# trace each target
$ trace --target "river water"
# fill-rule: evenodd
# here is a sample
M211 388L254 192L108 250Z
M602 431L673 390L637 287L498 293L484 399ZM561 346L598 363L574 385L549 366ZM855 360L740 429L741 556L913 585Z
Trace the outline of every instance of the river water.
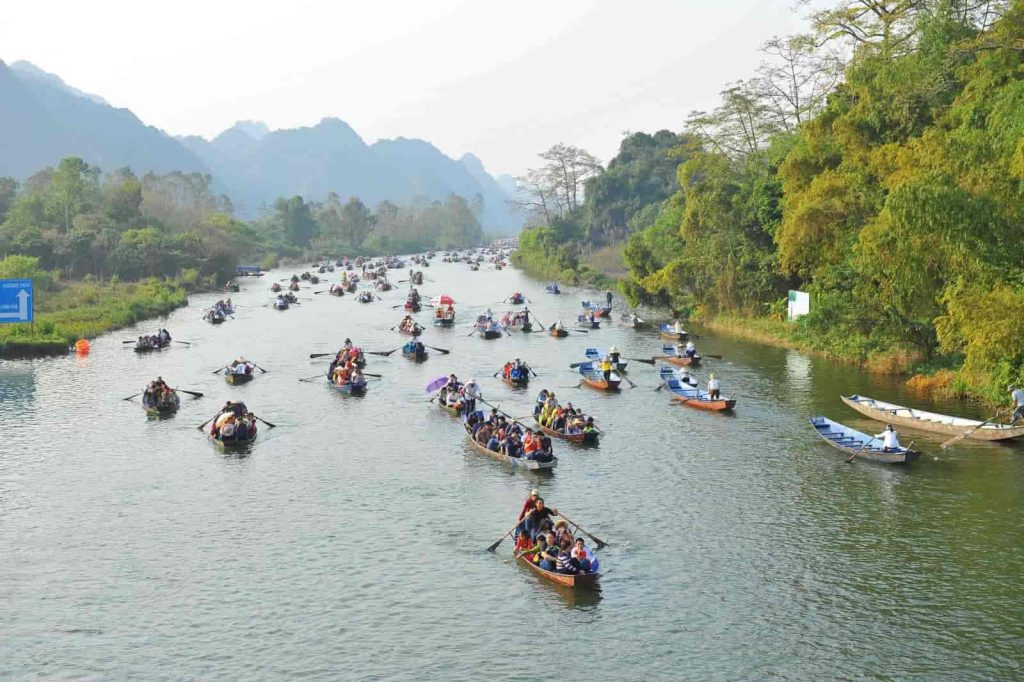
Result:
M844 462L842 454L820 441L806 417L822 413L856 427L882 429L841 405L839 395L855 392L920 405L895 382L794 352L703 334L699 348L725 357L708 365L740 399L734 416L707 414L672 405L656 387L656 368L633 362L629 376L639 387L613 395L573 387L579 378L569 367L588 345L618 345L626 356L651 357L661 346L654 334L612 327L560 340L538 333L488 341L466 336L472 315L523 289L543 323L573 319L588 291L552 296L514 269L477 271L436 261L421 292L455 296L460 325L452 330L428 329L425 342L453 351L416 366L397 354L372 358L366 371L382 374L363 398L341 397L320 382L297 382L326 369L307 355L335 350L346 336L370 350L391 350L405 339L389 329L399 321L400 289L371 306L319 294L284 313L267 309L269 282L292 271L242 281L237 318L216 328L199 320L213 296L198 296L171 317L97 339L89 356L0 363L0 678L195 679L593 679L1020 679L1024 674L1024 552L1022 546L1024 451L1020 445L962 444L940 453L942 437L904 433L928 453L910 468ZM556 441L559 467L546 478L514 471L469 449L458 421L427 402L426 382L450 371L479 379L488 398L516 416L529 414L536 391L546 385L596 415L606 434L598 448L580 449ZM513 523L524 497L534 485L550 503L606 541L600 591L576 595L545 583L510 560L510 540L493 554L484 550ZM264 429L250 453L224 455L194 428L227 399L241 399L278 428ZM206 393L170 419L148 420L137 403L121 401L158 373L173 385ZM160 325L193 344L139 357L120 343ZM542 375L524 392L506 387L490 375L513 356L525 359ZM270 372L234 388L210 372L242 353ZM970 406L946 405L939 408L971 414Z

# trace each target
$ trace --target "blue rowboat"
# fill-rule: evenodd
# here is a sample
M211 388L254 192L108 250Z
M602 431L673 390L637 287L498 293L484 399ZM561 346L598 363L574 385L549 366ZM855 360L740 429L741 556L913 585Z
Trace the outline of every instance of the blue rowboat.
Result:
M696 387L682 382L674 370L669 367L662 367L659 374L673 395L673 399L681 405L707 411L718 412L732 410L736 404L735 397L712 399L708 393Z
M591 361L595 363L599 361L608 354L601 354L596 348L587 348L584 355ZM628 362L621 362L615 363L615 370L620 373L625 373L627 368Z
M883 440L863 433L822 416L812 416L810 420L811 425L815 428L820 436L831 445L851 455L856 454L858 458L888 464L908 464L918 459L919 453L908 448L902 447L888 452L884 450Z
M609 377L606 381L603 371L599 369L595 363L591 362L581 363L578 369L584 383L589 386L598 390L613 391L618 390L622 379L615 371L611 372Z
M328 378L326 379L328 386L329 386L340 393L350 395L364 395L367 389L367 381L364 379L363 381L356 383L351 382L341 385L336 384Z

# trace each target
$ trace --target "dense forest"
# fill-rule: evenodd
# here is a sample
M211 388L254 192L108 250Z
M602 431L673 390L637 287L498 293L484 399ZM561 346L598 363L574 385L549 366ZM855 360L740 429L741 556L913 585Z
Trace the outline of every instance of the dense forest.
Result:
M234 218L231 200L211 191L211 176L197 173L146 174L139 178L128 167L106 173L74 156L61 161L57 168L43 169L20 184L12 178L0 178L0 258L12 255L33 257L41 270L55 272L58 278L139 280L147 277L174 278L191 285L202 280L227 280L238 262L289 257L393 252L469 246L482 242L480 219L483 209L479 196L470 201L453 195L444 201L416 200L404 208L384 201L373 212L354 197L344 203L333 193L323 202L307 202L301 197L280 198L255 221L247 222Z
M1024 208L1024 4L969 0L844 0L811 15L813 34L773 40L765 45L766 61L751 79L727 86L715 111L691 113L683 140L668 156L677 160L673 192L652 211L648 205L617 224L630 234L623 253L630 272L622 286L633 302L655 304L711 318L782 320L788 288L811 292L811 313L783 332L809 347L860 360L900 355L921 366L949 366L952 391L997 397L1009 383L1024 381L1021 315L1024 310L1024 248L1020 240ZM604 214L605 197L587 194L576 213L579 217ZM556 240L548 248L555 251L568 243ZM529 247L537 231L523 234Z

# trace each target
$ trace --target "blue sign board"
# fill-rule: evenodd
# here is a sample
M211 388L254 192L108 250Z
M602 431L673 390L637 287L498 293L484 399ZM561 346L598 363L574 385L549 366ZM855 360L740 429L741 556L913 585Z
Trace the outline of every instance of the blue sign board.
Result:
M34 295L32 279L12 279L10 280L0 280L0 324L9 323L24 323L33 321L33 301Z

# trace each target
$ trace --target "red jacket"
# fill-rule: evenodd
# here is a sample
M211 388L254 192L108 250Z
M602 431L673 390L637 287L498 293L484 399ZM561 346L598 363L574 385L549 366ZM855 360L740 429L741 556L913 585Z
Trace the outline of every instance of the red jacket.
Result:
M520 514L517 521L522 521L522 520L528 512L532 510L535 505L535 501L532 497L528 497L524 503Z

